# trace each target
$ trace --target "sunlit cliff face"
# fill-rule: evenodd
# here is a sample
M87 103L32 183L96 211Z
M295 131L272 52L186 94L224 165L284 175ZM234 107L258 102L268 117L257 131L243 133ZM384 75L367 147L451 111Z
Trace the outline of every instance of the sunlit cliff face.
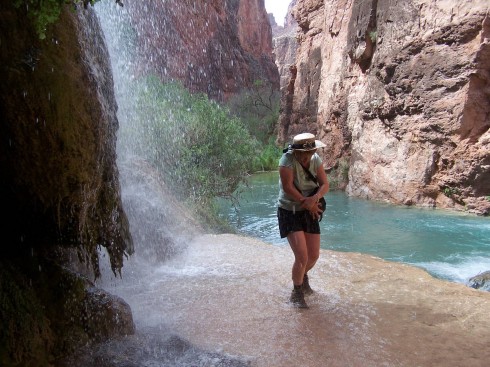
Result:
M323 155L326 167L334 168L349 161L349 182L347 189L351 195L409 205L450 208L484 214L490 211L490 171L487 164L490 160L488 72L490 68L488 38L490 33L487 2L482 0L471 3L430 1L421 0L409 4L403 9L379 2L365 3L325 2L317 0L305 0L297 3L292 13L298 23L297 49L294 68L290 68L288 88L283 97L278 140L287 141L290 136L305 130L315 132L328 146Z

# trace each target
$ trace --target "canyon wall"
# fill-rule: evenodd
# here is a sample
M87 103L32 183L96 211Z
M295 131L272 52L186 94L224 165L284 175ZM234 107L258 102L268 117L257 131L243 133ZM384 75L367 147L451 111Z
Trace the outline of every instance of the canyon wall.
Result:
M316 133L328 146L322 153L327 169L338 167L341 160L349 160L349 182L346 190L350 195L408 205L450 208L488 215L490 208L490 27L489 3L485 0L476 0L467 2L432 0L362 1L352 0L298 0L292 13L299 25L297 36L298 46L295 63L291 68L287 89L283 91L278 141L285 142L297 133L307 130Z
M154 1L150 2L132 1L125 2L131 17L131 26L136 35L136 42L139 52L137 63L142 74L155 73L163 80L179 80L191 91L206 93L209 97L218 101L226 101L230 96L238 93L243 89L252 87L256 80L263 80L269 82L275 90L279 89L279 74L274 63L271 30L263 0L238 0L222 2L217 0L202 2L186 1Z
M296 36L298 25L290 13L295 5L297 0L293 0L288 7L288 12L284 20L284 27L278 26L275 21L271 21L273 39L272 39L276 65L278 69L280 78L280 89L284 94L284 88L287 88L290 78L290 68L295 62L297 45Z

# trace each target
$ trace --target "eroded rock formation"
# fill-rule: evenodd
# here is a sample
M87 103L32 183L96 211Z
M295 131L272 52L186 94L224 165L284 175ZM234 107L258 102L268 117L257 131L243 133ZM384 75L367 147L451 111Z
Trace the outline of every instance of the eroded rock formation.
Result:
M256 80L267 80L275 89L279 89L279 75L273 59L271 30L263 0L215 1L198 2L186 0L180 1L127 2L132 21L132 26L137 36L137 43L141 57L138 61L142 66L144 73L154 72L164 80L180 80L189 90L206 93L209 97L219 101L224 101L244 88L250 88Z
M284 27L278 26L275 22L271 23L273 34L273 45L276 64L279 72L280 80L280 89L284 92L284 88L287 88L291 77L289 70L291 66L295 64L295 60L297 45L296 37L297 29L297 24L290 14L290 13L297 0L293 0L289 6L287 15L284 21Z
M116 131L118 126L111 73L107 53L96 17L91 8L75 12L67 8L56 25L48 30L46 40L41 41L28 19L25 7L15 8L10 1L0 4L0 42L2 49L0 57L0 114L0 198L2 205L2 255L0 259L0 297L2 301L0 316L0 365L49 365L54 358L90 341L135 332L131 312L125 301L94 288L91 280L79 274L79 269L92 278L98 274L98 249L105 248L109 254L113 270L117 273L121 269L124 256L132 252L132 243L125 214L122 209L115 155Z
M486 271L482 273L470 278L468 281L469 286L476 289L489 290L490 292L490 271Z
M355 196L410 205L451 208L484 214L490 212L490 88L490 26L489 3L484 0L467 2L427 0L407 1L305 0L299 0L292 12L299 25L297 56L287 91L283 95L279 140L286 141L296 133L306 130L314 131L328 145L323 154L327 168L336 167L341 159L350 159L348 193Z

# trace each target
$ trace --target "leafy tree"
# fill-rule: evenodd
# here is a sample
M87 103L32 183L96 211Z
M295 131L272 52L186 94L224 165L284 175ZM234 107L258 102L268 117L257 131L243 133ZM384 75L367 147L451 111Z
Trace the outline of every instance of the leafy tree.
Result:
M279 106L280 96L279 91L274 89L270 82L261 80L256 80L251 88L244 90L231 99L228 103L231 112L243 119L251 134L257 138L261 143L268 143L269 137L275 133L276 126L279 115Z

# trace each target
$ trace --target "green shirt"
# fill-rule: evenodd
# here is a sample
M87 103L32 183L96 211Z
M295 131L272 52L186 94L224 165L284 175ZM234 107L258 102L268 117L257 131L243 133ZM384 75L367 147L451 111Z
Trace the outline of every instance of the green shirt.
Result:
M308 177L308 176L297 159L295 159L292 151L288 151L282 155L279 161L279 167L287 167L293 169L293 181L296 188L300 189L303 195L304 196L308 196L318 185ZM299 211L306 210L301 207L301 203L296 201L284 192L281 180L279 177L279 189L278 206L281 208L292 211ZM316 152L312 157L310 163L309 170L316 178L318 167L321 165L322 161L319 155Z

